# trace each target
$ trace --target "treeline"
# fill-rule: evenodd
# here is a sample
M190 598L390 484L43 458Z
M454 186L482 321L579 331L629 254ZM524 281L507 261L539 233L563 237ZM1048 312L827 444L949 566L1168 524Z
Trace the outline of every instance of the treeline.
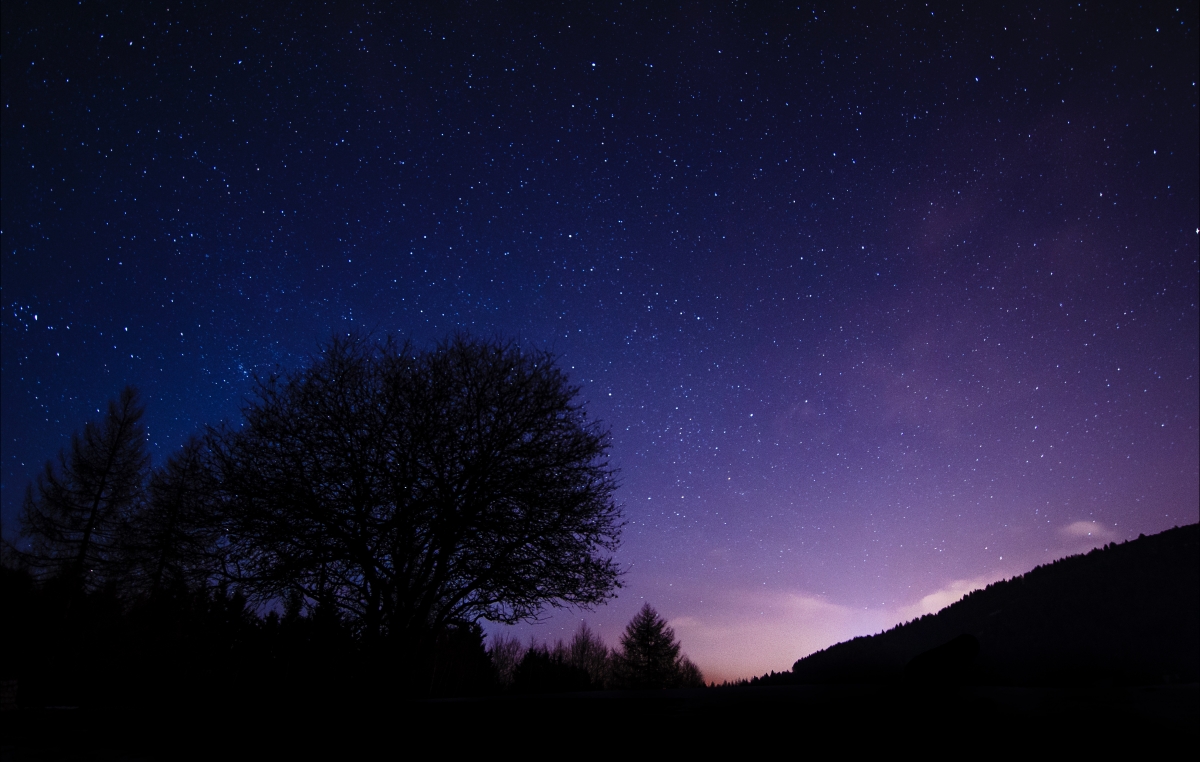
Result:
M482 621L513 623L535 617L548 606L593 607L613 596L621 581L614 559L623 523L607 458L608 432L591 420L551 354L458 335L426 351L395 341L352 336L333 339L307 367L261 380L237 423L207 427L156 468L151 466L142 425L143 407L135 388L125 388L100 420L87 424L27 488L20 517L20 538L3 549L4 679L19 678L23 700L67 703L162 691L243 694L269 686L293 694L372 686L405 695L455 695L503 690L506 682L483 643ZM699 680L664 675L686 663L661 643L652 657L636 646L605 654L605 668L588 672L589 686L661 687ZM577 664L546 649L544 675ZM525 650L520 661L532 675L542 651ZM663 635L653 614L642 624Z
M633 690L706 687L700 669L684 655L673 631L650 605L646 604L632 619L621 637L619 648L611 649L583 622L569 642L557 641L552 645L532 643L525 647L515 638L499 636L488 649L501 688L516 693L543 693L613 689Z
M1196 682L1200 671L1200 525L1192 524L1071 556L970 593L943 610L897 626L885 632L840 643L796 661L791 672L769 673L751 681L753 685L914 682L959 682L1026 685L1065 683L1100 683L1131 684Z
M701 671L684 655L672 629L648 604L632 619L615 648L610 648L584 623L568 642L525 645L503 634L486 640L478 624L446 629L427 652L417 654L384 648L367 648L344 622L295 610L257 612L239 592L218 588L190 590L176 588L169 594L130 603L106 590L81 593L57 580L38 582L27 572L7 567L0 569L0 593L5 621L1 679L17 681L19 705L26 707L140 705L163 702L231 706L306 703L338 697L377 702L382 697L427 697L706 687Z

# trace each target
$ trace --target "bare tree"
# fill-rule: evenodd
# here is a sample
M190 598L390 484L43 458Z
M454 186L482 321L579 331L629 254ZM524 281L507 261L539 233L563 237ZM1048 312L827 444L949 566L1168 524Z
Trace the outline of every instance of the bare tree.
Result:
M82 434L73 434L69 451L60 451L57 465L48 461L42 474L27 489L20 516L21 534L30 542L24 559L40 576L66 579L83 589L93 589L110 580L116 554L116 544L122 528L140 500L148 462L141 420L144 411L135 388L126 386L117 400L109 401L106 415L99 421L86 424Z
M609 648L601 639L585 622L581 622L580 626L565 649L565 662L587 672L593 684L598 687L604 687L612 684L612 660Z
M491 645L487 650L497 674L498 681L502 687L507 688L513 684L516 669L524 655L525 649L517 638L501 635L494 637Z
M526 352L511 344L457 337L428 351L416 351L411 345L353 337L333 340L308 368L265 381L245 410L245 426L213 433L223 515L243 581L265 598L298 588L309 602L328 601L366 638L427 636L454 622L513 622L536 617L546 606L590 606L608 599L620 582L613 558L622 523L613 495L615 483L606 459L608 434L588 419L573 388L548 352Z
M702 688L706 687L705 680L703 674L697 665L690 660L685 654L680 658L679 669L676 685L681 688Z

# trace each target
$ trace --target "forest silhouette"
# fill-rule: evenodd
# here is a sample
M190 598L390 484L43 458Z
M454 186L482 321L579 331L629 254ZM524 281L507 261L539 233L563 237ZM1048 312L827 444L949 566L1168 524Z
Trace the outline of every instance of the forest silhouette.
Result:
M1111 717L1166 734L1195 731L1200 631L1200 526L1192 525L1073 556L972 593L936 614L801 658L791 670L709 689L666 621L646 603L611 648L584 623L567 642L525 644L504 635L485 640L482 622L528 622L559 606L587 610L613 597L622 583L614 557L623 524L605 430L589 418L551 354L459 335L428 349L362 336L334 337L306 367L262 379L238 421L205 428L156 468L149 465L138 392L126 387L98 421L88 423L27 488L18 543L5 543L0 579L4 744L29 750L60 742L77 751L103 743L128 749L128 711L147 719L136 738L157 754L186 736L200 756L233 739L239 719L274 729L256 742L279 748L325 743L343 750L378 740L384 726L414 733L502 733L536 724L540 734L571 736L584 716L616 733L659 734L676 725L694 742L718 728L800 726L823 733L865 722L899 731L931 712L953 719L961 733L1017 724L1038 733L1062 721ZM1088 691L1067 709L1028 710L1081 685ZM997 685L1036 691L1017 702L995 693ZM1144 712L1147 690L1169 692Z
M1200 678L1200 527L1194 524L1073 555L970 593L950 606L879 634L841 643L798 660L791 671L757 678L761 684L800 684L908 681L920 683L955 682L1014 685L1113 682L1121 684L1196 683Z
M481 623L536 620L547 607L589 608L610 598L621 584L613 555L623 523L607 458L608 434L589 418L551 354L459 334L429 350L363 336L335 337L306 368L261 379L238 424L221 424L192 437L160 467L150 469L138 392L128 387L29 484L21 514L21 544L5 547L2 590L7 619L5 658L22 706L73 705L261 694L297 697L339 691L421 697L615 688L648 689L703 686L699 670L681 654L673 632L648 604L634 619L619 648L611 650L586 628L570 644L512 649L503 638L486 649Z

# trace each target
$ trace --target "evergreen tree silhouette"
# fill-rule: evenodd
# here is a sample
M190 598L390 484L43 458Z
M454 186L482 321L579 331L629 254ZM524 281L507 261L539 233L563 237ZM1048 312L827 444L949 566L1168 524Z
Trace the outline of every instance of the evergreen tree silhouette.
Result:
M615 658L615 669L619 686L628 689L655 689L703 686L703 677L693 663L681 654L681 646L675 638L675 633L649 604L645 604L630 622L621 638L621 648Z
M69 451L60 451L57 468L53 462L47 462L44 472L27 489L20 517L21 534L30 541L23 558L38 577L63 579L77 589L94 590L109 582L117 556L117 544L122 528L141 499L148 460L143 429L140 422L144 411L136 389L128 385L116 400L110 400L105 418L85 425L82 435L74 433Z

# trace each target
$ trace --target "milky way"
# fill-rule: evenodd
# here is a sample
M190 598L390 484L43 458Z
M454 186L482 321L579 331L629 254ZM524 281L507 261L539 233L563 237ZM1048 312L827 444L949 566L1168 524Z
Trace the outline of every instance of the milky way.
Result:
M964 591L1071 552L1200 518L1197 266L1198 217L1197 6L981 10L937 6L763 12L718 6L665 11L464 5L405 15L366 8L188 10L86 3L62 13L6 6L3 21L2 223L3 519L8 538L29 478L127 382L144 390L151 447L159 462L201 425L235 417L257 374L300 366L335 332L370 331L431 343L459 329L555 350L590 411L610 428L628 526L618 558L627 570L620 598L594 613L565 611L518 634L560 638L585 617L610 643L644 599L659 607L710 679L786 668L804 653L942 606Z

